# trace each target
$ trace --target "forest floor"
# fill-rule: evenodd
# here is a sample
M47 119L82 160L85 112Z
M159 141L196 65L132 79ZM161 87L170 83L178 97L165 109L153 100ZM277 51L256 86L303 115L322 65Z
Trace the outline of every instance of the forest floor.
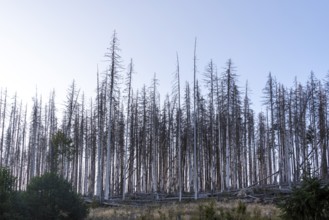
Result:
M194 200L192 194L184 194L182 198L182 202L179 202L177 195L157 194L136 194L127 196L125 201L118 197L103 203L102 206L97 206L97 202L86 199L91 205L90 213L88 217L89 220L116 219L144 219L142 220L153 219L167 220L176 219L203 219L240 220L249 220L253 219L258 220L280 220L281 211L277 206L285 197L289 196L291 192L291 188L287 186L280 187L276 185L267 185L265 186L255 186L234 191L214 193L199 193L199 200Z
M130 220L138 219L142 220L153 219L165 220L188 219L204 219L243 220L255 219L258 220L279 220L281 212L274 204L254 203L255 202L250 203L240 199L224 201L218 201L212 198L207 199L203 199L195 201L191 201L175 202L144 204L140 206L122 204L119 206L106 206L90 209L90 213L87 219L92 220L115 219L132 219Z

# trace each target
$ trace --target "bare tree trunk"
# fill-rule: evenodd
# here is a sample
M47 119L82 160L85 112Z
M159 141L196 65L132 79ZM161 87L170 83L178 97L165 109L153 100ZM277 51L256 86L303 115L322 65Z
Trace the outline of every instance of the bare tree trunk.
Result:
M153 86L152 99L152 103L151 110L152 108L151 116L152 114L151 123L151 127L152 131L151 142L152 145L150 147L152 152L151 159L152 179L152 188L154 194L155 192L156 196L157 201L159 198L157 186L158 183L157 178L157 139L156 134L157 126L156 121L157 115L156 110L157 112L156 99L156 91L157 81L156 76L154 73Z
M82 175L83 171L83 156L86 152L85 151L84 145L86 145L85 140L86 133L85 132L85 122L86 120L85 115L84 98L85 100L84 95L82 97L81 110L79 136L79 158L78 163L79 161L78 168L78 191L81 195L83 192L83 179Z
M4 138L4 134L6 118L6 114L7 108L6 110L7 100L7 91L6 89L4 95L3 108L2 112L0 110L1 121L1 132L0 149L0 164L2 167L3 163L3 156ZM1 100L2 98L2 92L1 94ZM1 114L2 113L2 116Z
M211 60L208 65L206 69L206 71L204 75L205 77L206 86L208 87L209 91L208 95L209 101L209 133L210 131L209 138L209 147L210 173L210 189L212 193L216 190L216 174L215 170L216 154L216 150L214 136L214 80L215 82L214 75L214 68L215 68L212 60Z
M122 199L125 200L125 195L127 191L127 187L126 187L128 167L127 168L128 154L128 147L129 129L130 111L131 89L131 85L133 69L133 61L131 60L129 67L129 71L127 76L127 80L128 98L127 105L126 126L126 130L125 134L126 136L125 141L124 160L124 168L123 173L124 171L123 184L123 188Z
M322 152L321 161L321 176L323 179L327 179L328 177L328 171L326 146L326 140L325 142L326 134L326 129L327 131L326 124L325 110L326 108L326 96L324 92L323 93L322 88L320 88L320 93L319 102L320 100L319 107L319 119L320 139L320 143Z
M180 76L179 61L178 54L176 54L177 61L176 68L174 83L173 89L174 103L178 100L178 104L176 112L177 121L176 134L177 157L178 157L177 165L178 183L178 189L179 201L181 201L182 197L183 180L182 175L182 150L181 137L182 139L181 130L181 108L180 87Z
M103 92L101 92L101 89L99 85L99 76L97 71L97 120L98 124L97 135L97 173L96 194L99 199L100 202L104 201L103 200L103 133L104 113L104 109L103 104L104 106Z
M98 179L95 179L96 175L96 159L97 139L97 130L96 126L98 126L93 122L98 120L97 119L97 113L96 113L92 111L92 107L93 105L91 100L91 106L89 123L90 123L89 141L89 149L87 149L86 150L87 153L90 149L90 168L88 180L88 195L91 196L95 195L95 182L98 183ZM97 110L98 106L96 109ZM98 162L100 161L99 159Z
M120 57L117 53L119 49L118 48L118 40L116 36L116 32L114 32L112 39L111 47L109 52L106 56L110 58L110 63L111 61L109 72L111 73L109 74L110 80L109 96L108 113L108 134L107 147L106 168L105 193L104 197L107 201L111 197L110 192L111 194L111 161L112 139L112 134L113 120L112 122L113 107L114 91L119 67L119 61Z
M196 64L196 44L197 40L195 38L194 53L194 93L194 110L193 108L194 116L193 118L194 122L194 137L193 158L194 170L193 168L194 174L194 183L193 181L194 187L194 199L197 200L198 198L198 189L197 172L197 168L198 170L197 163L197 123L196 104L196 71L197 73Z

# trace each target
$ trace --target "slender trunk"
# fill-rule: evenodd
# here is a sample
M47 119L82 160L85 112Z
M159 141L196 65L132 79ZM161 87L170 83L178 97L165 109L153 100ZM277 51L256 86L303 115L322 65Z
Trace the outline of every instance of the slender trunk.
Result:
M101 95L101 93L99 85L99 79L98 70L97 73L97 116L98 126L97 151L98 158L97 159L97 168L98 170L97 175L97 179L96 194L98 197L100 202L102 202L103 198L103 148L103 113L104 115L103 108L103 95Z
M197 125L196 102L196 63L196 40L195 38L194 55L194 119L193 117L194 123L194 140L193 155L194 173L194 199L197 200L198 198L198 191L197 172L197 147L196 149L197 141Z
M125 195L127 191L126 183L127 181L127 171L128 173L127 167L128 149L129 128L130 112L131 87L132 76L133 70L133 64L131 59L128 76L128 94L127 109L126 124L125 141L124 160L124 166L123 173L124 171L123 184L123 190L122 199L125 200Z
M180 80L179 65L178 54L177 56L177 74L178 98L178 137L178 168L179 194L179 200L181 203L182 195L182 170L181 163L182 158L181 151L181 111L180 92Z

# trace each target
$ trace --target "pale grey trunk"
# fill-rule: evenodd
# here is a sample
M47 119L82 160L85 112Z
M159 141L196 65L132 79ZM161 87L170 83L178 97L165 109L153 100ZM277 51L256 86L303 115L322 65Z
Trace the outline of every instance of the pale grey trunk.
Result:
M3 154L4 138L5 123L6 119L6 114L7 108L6 110L7 98L7 90L5 90L4 98L4 102L3 102L4 104L2 112L1 120L2 120L1 138L0 145L0 164L2 167L3 163ZM2 95L1 93L1 97L2 99ZM1 110L0 113L1 115Z
M110 91L109 112L108 131L108 138L107 147L106 166L106 171L105 188L105 192L104 199L107 200L111 197L110 194L110 188L111 170L111 158L112 132L111 133L112 129L112 90Z
M182 172L181 161L182 157L181 152L181 112L180 87L180 80L179 65L178 54L177 56L177 74L178 98L178 137L178 173L179 191L179 201L181 201L182 197Z
M126 128L125 137L125 141L124 160L124 166L123 173L124 171L123 180L123 192L122 199L125 200L125 195L127 191L127 185L126 187L127 181L127 175L128 169L127 169L128 151L128 147L129 129L130 111L130 101L131 85L133 69L133 64L131 59L131 61L128 76L128 92L127 111Z
M97 102L97 110L98 110L97 114L98 128L97 147L97 178L96 191L96 195L99 199L100 202L102 202L103 198L103 162L102 164L103 158L103 147L102 143L103 139L103 109L102 105L103 101L103 97L101 97L101 94L99 84L99 75L97 70L97 97L98 95Z
M193 144L194 142L193 149L193 162L194 166L193 170L194 174L194 183L193 181L194 187L194 199L197 200L198 198L198 190L197 171L197 131L196 129L197 125L196 102L196 62L196 44L197 40L195 38L194 53L194 93L194 119L193 117L194 123L194 135Z

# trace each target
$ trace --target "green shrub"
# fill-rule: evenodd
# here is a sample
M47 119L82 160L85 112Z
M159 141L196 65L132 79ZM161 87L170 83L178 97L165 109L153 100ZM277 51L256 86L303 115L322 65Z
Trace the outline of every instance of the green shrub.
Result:
M15 213L15 208L13 203L15 200L14 185L15 187L15 178L11 175L9 170L5 168L1 167L0 168L0 219L13 219L11 214Z
M78 194L74 192L69 182L60 177L55 174L51 173L47 173L40 177L33 178L27 188L26 195L26 200L30 214L32 219L82 219L86 217L88 213L88 208L84 203L82 198Z
M285 219L313 220L329 219L329 188L327 184L323 184L319 179L315 178L305 178L300 187L296 187L294 188L291 196L286 199L283 203L279 205L283 213L282 217Z
M29 219L28 207L27 206L25 198L25 192L19 191L13 191L10 195L10 208L5 215L5 218L2 219L19 220L25 220Z
M244 203L241 201L239 201L237 207L236 212L241 215L245 215L246 213L246 208L247 208L245 204L246 203Z
M199 217L200 219L213 220L218 219L218 216L216 214L215 203L216 202L212 201L207 205L206 206L200 205L199 208Z
M246 220L250 219L250 215L251 214L247 213L247 206L242 201L238 201L238 202L237 206L230 209L224 210L225 209L221 210L221 212L220 219L227 220Z

